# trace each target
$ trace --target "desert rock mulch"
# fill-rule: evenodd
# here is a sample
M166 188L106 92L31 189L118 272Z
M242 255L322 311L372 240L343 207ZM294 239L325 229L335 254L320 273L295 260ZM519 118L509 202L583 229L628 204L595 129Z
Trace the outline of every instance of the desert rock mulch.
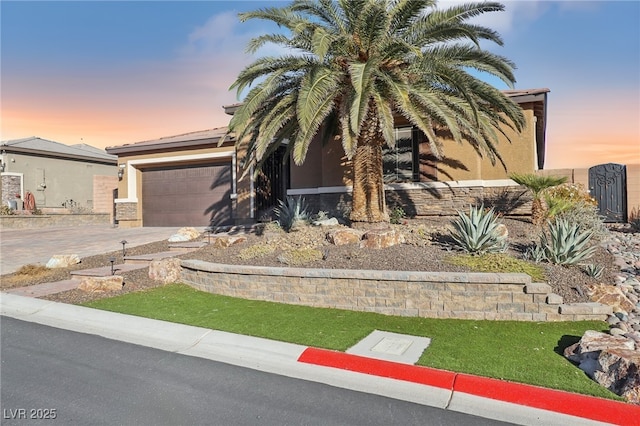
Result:
M437 217L423 220L410 220L400 225L391 225L406 236L407 243L383 249L361 249L357 245L335 246L326 241L327 228L306 226L288 234L270 227L257 234L247 234L247 241L225 248L216 248L210 245L196 251L175 256L185 259L194 259L217 263L283 267L278 257L283 251L298 248L316 248L323 253L322 259L307 263L302 266L307 268L455 272L471 272L469 268L450 264L446 261L456 253L447 244L450 219ZM597 280L586 275L580 266L559 266L541 262L553 291L564 298L565 303L588 301L587 285L599 283L613 284L615 275L618 271L614 265L613 256L599 245L596 254L586 262L601 265L604 269L602 276ZM116 257L116 264L122 263L122 252L115 251L100 255L83 258L81 263L68 268L47 270L39 275L20 277L17 273L1 276L0 289L5 289L69 279L71 271L110 265L109 258ZM46 299L75 304L135 291L141 291L164 285L148 277L148 267L122 274L126 285L120 291L108 293L90 293L74 290L47 296ZM538 239L539 230L526 220L503 218L502 222L508 227L510 245L509 252L520 258L524 250ZM168 251L170 245L166 240L127 249L127 256ZM257 245L267 245L277 247L272 253L248 259L243 255L248 248ZM203 235L202 240L206 241L207 237Z

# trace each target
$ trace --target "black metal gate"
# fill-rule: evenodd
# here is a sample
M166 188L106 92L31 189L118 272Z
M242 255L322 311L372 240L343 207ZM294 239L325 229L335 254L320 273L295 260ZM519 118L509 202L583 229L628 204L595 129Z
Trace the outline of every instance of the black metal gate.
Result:
M612 163L592 166L589 170L589 187L591 196L597 200L599 208L600 215L604 216L606 222L627 222L627 205L626 170L626 166Z
M272 209L278 205L278 201L285 199L287 190L289 186L289 165L285 158L286 152L286 147L280 147L268 157L262 165L255 182L256 202L256 213L259 220L266 216L271 216Z

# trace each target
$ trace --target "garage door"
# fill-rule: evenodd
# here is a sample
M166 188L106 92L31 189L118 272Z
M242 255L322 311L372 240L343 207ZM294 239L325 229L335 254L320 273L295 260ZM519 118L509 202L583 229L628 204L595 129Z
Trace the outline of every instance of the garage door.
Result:
M142 213L144 226L191 226L228 225L232 224L231 205L231 163L202 165L142 168Z

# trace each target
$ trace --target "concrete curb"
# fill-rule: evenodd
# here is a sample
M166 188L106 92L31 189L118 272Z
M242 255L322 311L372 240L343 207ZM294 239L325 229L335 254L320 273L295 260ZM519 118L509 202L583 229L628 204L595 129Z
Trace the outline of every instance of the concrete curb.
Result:
M619 402L549 389L366 357L219 331L82 307L4 293L0 293L0 314L17 319L178 353L212 360L349 389L524 425L554 424L565 425L608 424L633 425L640 417L640 407Z

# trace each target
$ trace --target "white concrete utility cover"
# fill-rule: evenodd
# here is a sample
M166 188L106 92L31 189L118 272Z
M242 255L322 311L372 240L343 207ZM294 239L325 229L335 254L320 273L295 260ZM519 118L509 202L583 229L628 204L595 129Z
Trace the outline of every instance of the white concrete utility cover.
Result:
M356 355L408 364L415 364L419 359L423 352L431 343L431 339L425 337L421 337L376 330L345 352Z
M402 355L411 345L413 341L406 339L393 338L385 337L377 343L370 351L379 352L394 355Z

